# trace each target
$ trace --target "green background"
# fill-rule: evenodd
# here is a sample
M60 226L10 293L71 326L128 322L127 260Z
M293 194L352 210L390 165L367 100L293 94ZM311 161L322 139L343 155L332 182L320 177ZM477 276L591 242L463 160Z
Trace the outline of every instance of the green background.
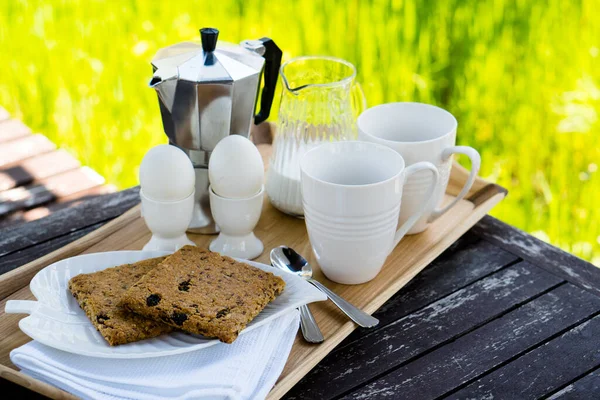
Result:
M269 36L284 50L284 59L306 54L325 54L344 58L356 65L369 105L393 101L418 101L440 105L455 114L459 122L458 142L479 148L483 159L481 175L510 189L508 198L493 210L492 215L600 265L600 179L598 169L600 158L598 113L600 109L600 0L368 1L171 1L4 1L0 2L0 104L35 130L43 133L122 189L137 184L137 168L145 152L153 145L165 142L155 92L146 86L151 73L149 62L157 49L180 41L197 38L199 27L212 26L221 29L220 39L232 42Z

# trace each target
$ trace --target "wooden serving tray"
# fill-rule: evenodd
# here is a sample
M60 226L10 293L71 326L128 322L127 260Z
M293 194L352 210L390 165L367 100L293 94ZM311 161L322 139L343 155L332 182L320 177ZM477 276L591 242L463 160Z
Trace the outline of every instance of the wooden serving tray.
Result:
M440 218L421 234L405 237L391 254L379 275L373 281L360 285L342 285L329 281L321 272L313 256L303 220L290 217L273 208L265 197L263 212L255 233L263 242L266 250L256 261L269 264L269 249L282 244L292 247L308 258L313 267L315 278L357 306L370 313L375 311L418 273L479 220L495 205L505 197L507 190L478 178L467 199L460 202L450 211ZM48 255L0 276L0 376L21 385L55 399L71 399L75 397L59 389L20 373L10 361L9 354L11 350L32 340L18 329L18 321L26 315L5 314L4 309L7 299L34 299L28 286L32 277L41 269L52 263L65 258L86 253L121 250L140 250L150 237L150 233L140 217L140 205L86 236ZM279 399L337 345L357 327L329 301L310 304L311 309L325 337L325 341L319 345L307 344L298 334L286 365L279 379L269 395L268 399ZM469 173L456 163L452 171L445 201L449 201L459 192ZM200 235L189 235L192 240L200 246L207 247L214 236ZM260 149L265 159L270 149L265 147Z

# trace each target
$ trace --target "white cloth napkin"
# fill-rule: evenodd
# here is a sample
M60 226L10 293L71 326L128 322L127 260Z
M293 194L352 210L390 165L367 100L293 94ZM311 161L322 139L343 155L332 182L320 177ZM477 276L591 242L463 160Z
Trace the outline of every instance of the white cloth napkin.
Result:
M26 374L56 386L66 391L85 399L147 399L263 399L274 385L286 362L299 326L299 314L296 309L269 323L243 335L230 345L220 343L208 348L180 355L141 359L110 359L87 357L54 349L33 341L10 352L11 361Z

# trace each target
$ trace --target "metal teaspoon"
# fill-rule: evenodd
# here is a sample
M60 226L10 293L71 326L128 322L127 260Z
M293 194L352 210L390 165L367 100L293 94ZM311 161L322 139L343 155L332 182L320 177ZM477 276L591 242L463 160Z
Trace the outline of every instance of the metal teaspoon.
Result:
M316 280L312 279L312 269L310 265L302 256L292 249L286 246L280 246L273 249L270 254L271 261L273 265L288 272L293 273L301 277L311 283L326 294L334 303L337 306L352 320L360 326L369 328L377 325L379 320L362 311L333 292L325 286Z
M310 310L307 305L303 305L299 307L301 322L301 330L304 338L307 342L312 343L321 343L324 341L324 337L317 324ZM281 264L279 258L274 257L274 253L275 249L273 249L270 254L271 264L275 267L283 270L289 273L290 272L285 265Z

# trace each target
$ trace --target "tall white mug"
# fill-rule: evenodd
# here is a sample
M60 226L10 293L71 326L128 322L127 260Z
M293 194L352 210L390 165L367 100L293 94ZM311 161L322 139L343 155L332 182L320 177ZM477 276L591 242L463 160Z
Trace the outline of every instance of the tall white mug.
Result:
M435 106L421 103L400 102L378 105L367 110L360 115L357 122L359 133L359 140L382 144L398 152L405 160L407 165L425 161L433 163L437 167L440 177L434 193L434 198L428 209L407 234L415 234L424 231L429 224L449 210L467 195L477 175L481 164L479 152L469 146L455 146L458 121L450 112ZM422 204L423 193L427 190L431 182L430 176L424 173L419 173L410 177L405 185L400 216L400 223L408 220ZM471 170L466 183L456 198L445 207L441 207L449 180L452 166L453 154L463 154L470 158Z
M398 153L385 146L373 143L354 141L325 143L307 152L300 161L302 195L305 220L313 252L324 274L333 281L345 284L360 284L373 279L380 271L388 255L427 209L438 180L438 169L429 162L418 163L406 168L404 160ZM433 177L421 200L421 206L398 229L398 220L401 206L402 192L406 178L422 170Z

